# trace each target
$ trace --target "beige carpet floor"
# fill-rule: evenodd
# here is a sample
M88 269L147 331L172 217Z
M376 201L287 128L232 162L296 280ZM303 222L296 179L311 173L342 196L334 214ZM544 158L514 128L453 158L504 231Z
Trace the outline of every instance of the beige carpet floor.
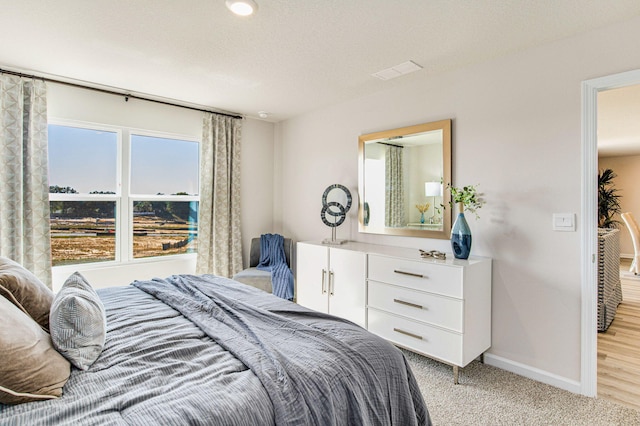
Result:
M591 426L604 425L640 425L640 412L602 399L590 398L575 394L475 361L460 371L460 384L454 385L451 367L407 351L403 351L409 362L419 384L434 425L587 425Z

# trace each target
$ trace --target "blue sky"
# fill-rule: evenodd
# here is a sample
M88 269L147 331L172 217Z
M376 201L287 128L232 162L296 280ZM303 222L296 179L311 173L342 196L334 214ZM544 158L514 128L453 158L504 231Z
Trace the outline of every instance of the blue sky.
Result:
M49 185L69 186L82 193L88 193L92 191L117 191L117 133L54 125L49 125ZM132 194L171 194L179 192L198 194L198 143L190 141L182 141L137 135L133 135L131 147L132 173L131 171Z

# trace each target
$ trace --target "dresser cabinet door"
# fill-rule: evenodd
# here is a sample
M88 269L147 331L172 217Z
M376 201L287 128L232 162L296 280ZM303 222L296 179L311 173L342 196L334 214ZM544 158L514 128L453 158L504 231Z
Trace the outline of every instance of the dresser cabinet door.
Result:
M297 243L296 296L296 302L301 305L314 310L325 313L329 313L328 298L328 248L325 246L320 246L311 244Z
M366 253L350 250L344 250L332 247L329 251L329 313L349 320L365 328L366 304L366 287L365 283L366 275Z

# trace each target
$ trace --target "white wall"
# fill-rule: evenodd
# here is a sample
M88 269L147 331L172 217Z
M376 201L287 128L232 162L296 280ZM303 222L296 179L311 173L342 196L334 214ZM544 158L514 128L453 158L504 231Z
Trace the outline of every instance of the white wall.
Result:
M614 186L619 190L618 194L622 197L619 199L622 212L631 212L636 218L636 220L640 220L640 192L639 188L640 178L640 156L637 155L633 156L605 157L599 159L599 169L611 168L618 176L614 180ZM634 254L634 250L631 238L627 229L619 215L616 215L616 219L620 222L620 249L621 257L633 258Z
M367 133L449 118L453 119L453 180L455 185L478 184L487 204L480 212L480 220L469 220L473 235L472 255L493 257L493 308L491 356L512 366L513 370L524 369L563 383L565 388L578 389L580 380L581 242L579 232L553 232L551 225L553 212L576 213L580 227L581 190L581 81L640 67L640 50L636 47L640 34L640 17L627 22L440 75L430 75L424 71L381 84L379 93L315 111L279 124L276 141L283 164L275 195L283 200L280 215L283 228L298 241L323 239L331 233L319 220L322 193L327 184L340 183L357 193L358 171L358 136ZM451 251L449 241L359 234L355 207L338 231L338 237L383 244Z
M48 82L48 114L49 118L78 120L88 122L118 125L191 137L201 139L202 127L202 112L133 99L126 102L123 97ZM243 251L248 263L249 240L254 236L273 231L273 210L274 124L252 119L244 119L242 127L241 154L241 203ZM147 279L179 273L195 273L195 255L181 255L168 258L139 261L126 266L101 264L55 267L53 273L54 290L59 289L67 277L76 270L80 270L96 288L114 285L125 285L136 279Z

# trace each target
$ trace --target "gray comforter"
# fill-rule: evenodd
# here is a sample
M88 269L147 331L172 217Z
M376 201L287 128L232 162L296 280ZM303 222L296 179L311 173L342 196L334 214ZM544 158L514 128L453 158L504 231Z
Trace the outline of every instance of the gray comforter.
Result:
M135 283L131 286L97 290L107 309L108 331L104 352L88 371L73 370L61 399L10 406L0 406L0 424L33 424L244 425L294 424L299 425L344 425L430 424L428 413L414 378L401 352L385 341L346 321L312 311L240 283L220 277L184 275Z

